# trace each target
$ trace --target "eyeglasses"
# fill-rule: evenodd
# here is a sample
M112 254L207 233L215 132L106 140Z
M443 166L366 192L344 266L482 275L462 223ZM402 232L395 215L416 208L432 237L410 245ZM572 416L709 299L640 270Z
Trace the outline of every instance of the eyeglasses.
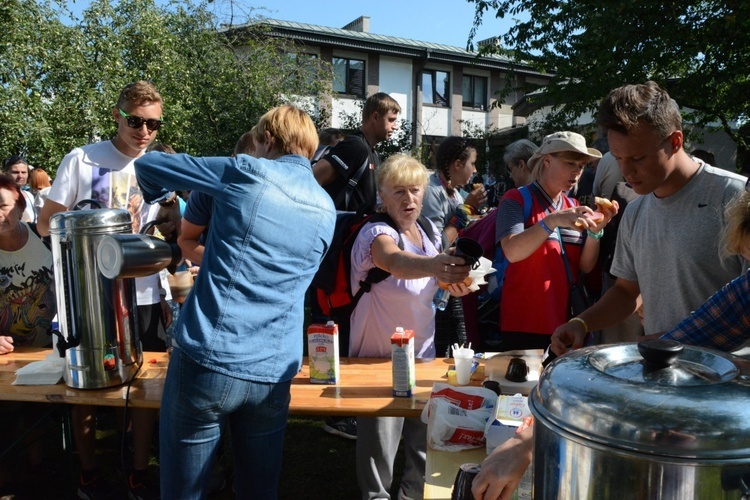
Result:
M163 122L161 119L144 119L140 117L134 116L128 114L120 108L118 108L121 116L125 118L129 127L135 129L140 129L143 125L145 123L148 130L151 132L158 130L161 126Z

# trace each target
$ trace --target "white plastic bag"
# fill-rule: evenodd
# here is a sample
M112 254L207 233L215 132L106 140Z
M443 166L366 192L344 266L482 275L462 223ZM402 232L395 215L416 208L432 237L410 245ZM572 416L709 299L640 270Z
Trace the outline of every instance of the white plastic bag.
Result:
M427 425L427 442L431 448L444 451L457 451L485 446L484 434L488 419L494 418L497 394L487 388L467 386L456 387L443 383L435 383L429 401L423 410L421 418Z

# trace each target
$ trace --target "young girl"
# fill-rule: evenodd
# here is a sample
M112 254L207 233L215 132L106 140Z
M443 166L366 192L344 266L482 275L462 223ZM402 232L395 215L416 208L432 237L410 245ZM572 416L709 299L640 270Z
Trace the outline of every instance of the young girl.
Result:
M661 338L675 340L685 344L698 345L725 351L734 351L750 338L750 271L732 281L715 294L702 306ZM723 240L723 251L728 255L740 254L746 261L750 261L750 190L750 181L748 181L745 192L727 207L727 224Z

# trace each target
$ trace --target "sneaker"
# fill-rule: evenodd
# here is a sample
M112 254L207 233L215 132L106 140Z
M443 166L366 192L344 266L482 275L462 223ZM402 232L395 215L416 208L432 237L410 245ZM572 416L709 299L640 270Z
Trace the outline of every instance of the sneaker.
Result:
M357 422L355 417L345 417L340 419L327 418L323 427L323 430L331 434L340 436L347 439L356 440L357 438Z
M160 500L160 494L158 487L154 487L153 485L149 484L145 477L145 474L131 474L128 477L128 484L129 488L128 497L131 500Z
M105 480L98 473L85 477L82 473L80 477L77 497L84 500L94 500L111 499L115 498L119 492L119 488L114 484Z

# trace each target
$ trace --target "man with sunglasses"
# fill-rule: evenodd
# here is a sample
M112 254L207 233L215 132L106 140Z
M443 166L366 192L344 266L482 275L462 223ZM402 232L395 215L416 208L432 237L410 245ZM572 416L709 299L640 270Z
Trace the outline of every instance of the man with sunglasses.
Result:
M105 208L121 208L130 211L134 232L156 216L160 205L146 205L135 177L134 162L155 139L162 122L163 102L160 94L151 82L139 81L123 87L111 116L117 124L116 134L112 139L74 148L62 161L38 220L40 234L49 235L49 221L54 214L71 209L84 199L95 199ZM169 288L166 276L155 275L135 279L141 340L144 351L162 351L166 349L164 328L171 322L171 311L167 303ZM96 466L95 443L95 407L75 405L72 412L74 437L79 453L82 471L78 494L79 498L98 498L106 495L111 487L101 480ZM155 410L133 409L131 414L133 425L133 473L129 475L130 498L139 499L157 497L158 487L149 486L145 481L151 438L156 417Z

